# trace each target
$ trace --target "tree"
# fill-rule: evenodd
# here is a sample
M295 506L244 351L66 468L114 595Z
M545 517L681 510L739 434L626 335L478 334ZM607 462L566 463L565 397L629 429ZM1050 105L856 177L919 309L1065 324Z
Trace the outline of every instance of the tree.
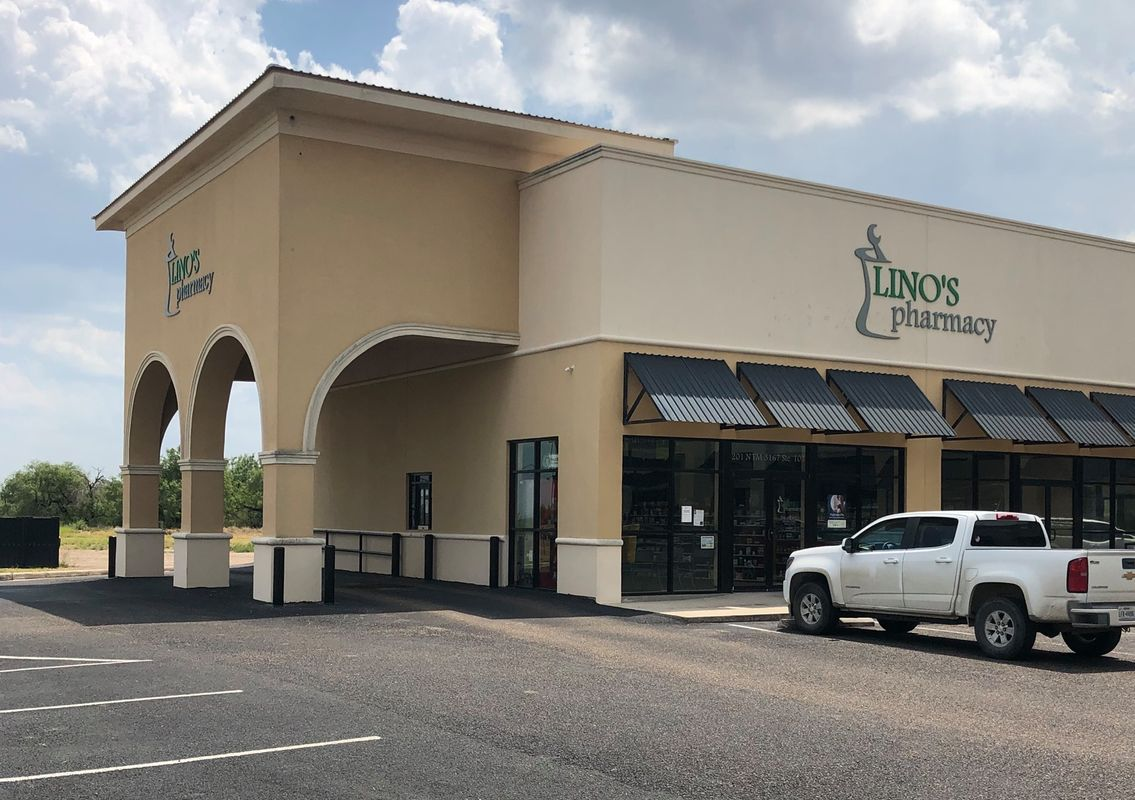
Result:
M169 448L161 460L159 483L159 525L166 529L176 529L181 527L181 509L182 485L180 463L180 448Z
M227 464L224 478L225 496L225 524L229 526L258 528L262 526L263 518L263 471L258 459L252 455L242 455L230 459Z
M66 523L82 519L90 484L84 472L73 463L55 464L35 460L24 468L11 475L0 488L0 514L7 516L41 516L58 517Z

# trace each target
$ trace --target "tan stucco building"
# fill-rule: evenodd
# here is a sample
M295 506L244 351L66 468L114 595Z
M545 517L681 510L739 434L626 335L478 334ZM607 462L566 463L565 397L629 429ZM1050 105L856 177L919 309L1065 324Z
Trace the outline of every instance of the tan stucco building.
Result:
M1135 378L1119 329L1135 291L1135 245L679 159L673 142L455 103L273 67L96 217L97 227L127 235L124 520L118 547L119 576L161 575L162 540L157 513L159 448L166 426L181 411L183 530L175 535L175 584L184 587L228 585L227 542L222 532L225 417L232 381L256 381L262 421L265 531L256 548L254 594L271 600L275 548L284 547L287 601L318 600L324 540L339 546L338 567L386 573L394 558L371 554L397 548L401 575L540 587L612 601L628 593L774 589L791 548L838 539L884 512L982 505L1043 513L1060 542L1124 546L1135 522Z

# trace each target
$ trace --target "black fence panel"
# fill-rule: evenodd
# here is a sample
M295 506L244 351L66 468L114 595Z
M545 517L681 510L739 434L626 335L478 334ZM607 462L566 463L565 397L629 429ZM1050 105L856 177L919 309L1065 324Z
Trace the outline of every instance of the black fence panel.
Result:
M15 567L19 568L42 567L55 568L59 566L59 556L60 538L58 518L23 517L0 518L0 567Z

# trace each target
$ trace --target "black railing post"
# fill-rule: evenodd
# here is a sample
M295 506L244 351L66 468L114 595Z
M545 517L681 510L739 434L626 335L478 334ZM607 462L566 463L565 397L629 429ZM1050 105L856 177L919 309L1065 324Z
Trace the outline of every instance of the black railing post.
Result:
M499 537L495 536L491 536L489 542L489 556L490 560L489 567L489 586L495 588L499 586L500 561L500 547L501 541Z
M424 537L424 580L433 580L434 576L434 564L435 544L433 534L426 533Z
M117 539L113 534L108 537L108 570L107 572L108 578L116 578L116 561Z
M323 587L323 603L332 605L335 601L335 545L327 544L324 548Z
M364 553L363 555L364 547L364 533L360 533L359 538L358 553L359 557L358 566L358 571L361 575L364 570Z
M273 605L281 607L284 603L284 580L285 558L285 547L278 546L273 548Z
M396 532L392 534L391 543L391 575L397 577L401 575L401 545L402 535Z

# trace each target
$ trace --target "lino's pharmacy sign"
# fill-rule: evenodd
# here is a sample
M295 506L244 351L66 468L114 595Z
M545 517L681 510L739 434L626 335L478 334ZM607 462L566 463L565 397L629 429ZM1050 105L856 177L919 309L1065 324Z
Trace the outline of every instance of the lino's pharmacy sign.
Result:
M167 295L164 312L167 317L177 316L181 311L181 303L200 293L211 294L214 278L214 272L201 274L201 264L200 249L195 249L179 256L176 251L173 233L169 237L169 248L166 258L168 280Z
M876 224L871 224L866 231L868 246L853 251L862 268L864 299L855 322L858 333L871 338L891 340L899 339L904 331L911 328L922 330L976 336L987 344L993 339L997 319L962 313L958 308L962 302L961 280L957 276L914 271L892 265L881 248L881 236L876 233ZM880 310L872 317L873 307Z

